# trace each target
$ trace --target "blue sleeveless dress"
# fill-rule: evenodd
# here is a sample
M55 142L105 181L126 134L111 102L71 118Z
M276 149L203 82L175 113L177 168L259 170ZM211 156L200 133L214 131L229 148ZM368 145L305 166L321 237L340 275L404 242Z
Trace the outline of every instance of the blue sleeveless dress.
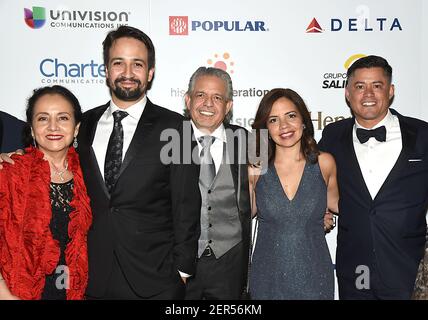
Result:
M327 189L318 163L314 164L307 162L295 197L290 201L284 191L274 166L270 165L267 172L259 178L256 188L258 216L259 221L257 238L250 273L250 290L253 299L284 300L305 300L334 299L334 271L325 236L323 219L327 204Z

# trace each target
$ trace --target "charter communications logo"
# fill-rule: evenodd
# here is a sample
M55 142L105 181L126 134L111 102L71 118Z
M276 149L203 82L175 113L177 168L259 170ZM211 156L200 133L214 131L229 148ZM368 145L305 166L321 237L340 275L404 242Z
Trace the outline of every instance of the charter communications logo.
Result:
M380 17L371 19L366 17L361 17L357 18L351 18L345 19L335 18L331 18L329 25L330 29L328 31L334 32L345 31L351 32L358 31L371 32L376 31L380 32L387 31L402 31L402 27L400 22L398 18L392 18ZM321 33L325 31L318 22L316 18L313 18L306 29L306 33Z
M248 20L244 21L230 20L192 20L190 21L188 16L169 16L169 35L189 35L189 31L196 32L263 32L270 31L267 27L265 22L261 20Z
M25 22L31 29L38 29L44 26L47 19L46 16L46 12L48 12L49 20L49 26L52 28L71 28L75 29L78 28L89 29L100 28L111 29L119 27L121 25L127 25L129 18L130 12L102 11L83 10L61 9L48 10L43 7L32 7L32 10L24 7L24 16Z
M49 57L42 60L39 65L39 70L41 77L41 83L50 85L55 84L105 84L105 66L101 63L97 63L92 59L86 62L76 62L62 61L61 59L54 57Z

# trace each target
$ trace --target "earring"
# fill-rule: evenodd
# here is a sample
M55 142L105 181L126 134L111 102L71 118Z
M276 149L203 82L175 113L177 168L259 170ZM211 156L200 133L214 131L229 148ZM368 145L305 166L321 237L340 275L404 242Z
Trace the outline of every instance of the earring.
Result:
M37 146L33 130L34 129L30 128L31 129L31 133L32 141L34 143L32 143L35 148L37 148Z
M77 137L74 137L73 143L73 147L76 149L78 146L78 144Z
M305 124L303 124L302 127L304 130L306 128Z

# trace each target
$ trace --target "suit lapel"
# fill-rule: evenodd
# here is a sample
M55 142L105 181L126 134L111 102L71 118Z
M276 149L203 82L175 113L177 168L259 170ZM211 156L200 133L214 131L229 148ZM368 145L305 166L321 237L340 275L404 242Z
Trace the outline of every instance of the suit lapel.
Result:
M240 174L241 176L239 161L238 162L240 152L242 152L239 145L239 139L235 139L233 129L229 126L225 126L226 131L226 135L227 143L226 142L227 150L227 154L226 163L230 165L236 198L238 208L240 208L240 181L241 183Z
M97 126L99 120L105 111L108 107L110 103L106 104L95 111L87 121L86 136L87 149L88 153L87 152L86 156L88 160L88 164L91 173L92 172L95 174L97 182L101 187L104 193L109 200L110 195L107 189L101 172L104 168L104 164L100 164L98 163L92 146Z
M148 98L146 105L139 121L130 144L126 153L122 164L120 169L119 178L120 180L120 176L126 169L132 161L139 150L145 150L144 144L146 140L153 128L154 121L157 113L154 105L153 105Z
M388 188L388 186L396 180L407 165L409 155L412 154L416 144L416 138L417 138L415 130L407 123L403 117L393 110L391 110L393 114L398 116L400 127L401 134L402 138L402 149L396 162L391 171L385 180L375 198L376 199L382 195L382 191Z
M353 174L354 178L350 180L354 181L357 190L363 190L363 196L367 199L372 200L371 196L366 184L359 165L354 146L353 139L353 134L354 120L349 122L348 127L344 132L343 136L341 138L342 149L344 153L344 156L347 162L347 166L344 168L349 169L349 172L344 172L345 175L349 174Z
M234 183L235 193L237 190L237 183L239 170L238 165L237 159L238 157L238 146L237 139L234 139L233 132L230 127L226 126L225 125L226 136L227 144L226 142L227 150L226 159L226 163L231 165L230 166Z

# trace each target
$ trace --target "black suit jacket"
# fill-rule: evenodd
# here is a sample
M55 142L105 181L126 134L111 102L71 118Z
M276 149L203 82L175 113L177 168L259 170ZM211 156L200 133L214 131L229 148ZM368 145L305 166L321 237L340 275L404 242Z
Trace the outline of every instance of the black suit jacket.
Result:
M7 152L14 151L20 148L24 148L23 141L23 130L26 123L4 112L0 111L0 152Z
M194 164L162 164L160 157L161 150L168 142L160 140L161 132L166 129L175 129L182 133L183 119L181 115L153 104L148 100L123 162L119 178L110 197L101 174L104 164L98 165L92 146L97 123L109 104L87 111L84 115L78 138L80 159L93 213L93 224L88 236L89 272L88 296L100 297L104 295L109 278L114 254L116 255L127 280L135 291L142 297L152 296L166 290L181 281L178 270L190 274L195 273L195 261L197 254L197 243L200 233L200 194L198 185L199 167Z
M357 266L362 265L368 266L372 271L375 265L380 278L387 287L404 290L411 292L413 288L419 261L423 257L426 229L426 222L425 218L428 201L428 124L420 120L403 116L391 109L392 113L399 118L403 146L398 159L375 198L372 200L363 178L353 146L352 133L355 119L347 119L328 125L324 130L319 145L321 149L334 155L337 165L338 182L340 194L336 265L338 278L355 279L361 273L356 273Z
M248 161L247 151L248 145L248 133L244 128L230 124L226 124L225 126L227 138L228 155L229 159L233 159L231 165L231 169L234 185L237 204L242 231L242 239L244 254L242 263L244 267L243 274L246 281L248 270L249 249L251 237L251 213L248 174L248 169L247 165Z

